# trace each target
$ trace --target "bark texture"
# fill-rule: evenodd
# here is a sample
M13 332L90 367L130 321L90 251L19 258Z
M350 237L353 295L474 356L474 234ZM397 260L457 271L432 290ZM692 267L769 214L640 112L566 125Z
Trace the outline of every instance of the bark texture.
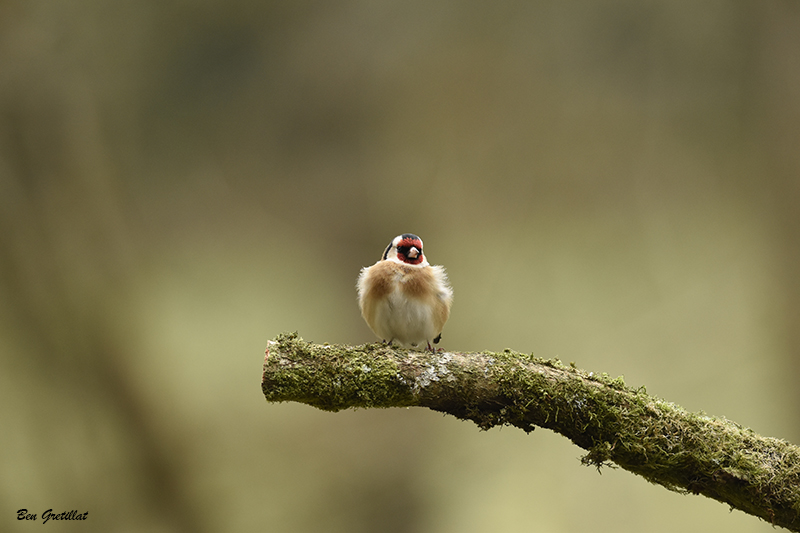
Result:
M800 531L800 449L786 441L765 437L726 419L688 412L676 405L648 395L645 390L628 388L622 379L589 373L555 360L546 360L508 350L498 353L416 352L378 344L351 346L308 343L294 334L281 334L267 345L261 388L268 402L295 401L330 411L354 408L422 406L474 422L483 430L499 425L512 425L529 432L538 426L558 432L588 452L581 461L598 467L613 464L674 491L704 495L792 531Z

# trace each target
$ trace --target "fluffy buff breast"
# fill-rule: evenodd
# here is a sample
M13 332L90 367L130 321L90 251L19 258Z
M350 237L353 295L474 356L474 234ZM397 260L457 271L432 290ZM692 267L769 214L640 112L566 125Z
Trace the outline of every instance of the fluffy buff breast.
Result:
M441 331L449 316L449 310L452 300L452 292L443 267L437 266L421 266L408 265L391 261L380 261L373 266L362 269L358 282L359 303L363 317L376 335L386 341L395 341L404 346L416 346L431 342Z

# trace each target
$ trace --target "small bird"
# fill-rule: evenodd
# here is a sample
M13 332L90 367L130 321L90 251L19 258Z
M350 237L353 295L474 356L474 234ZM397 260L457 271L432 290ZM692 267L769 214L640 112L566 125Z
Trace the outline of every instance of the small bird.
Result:
M372 266L362 268L357 282L358 298L362 316L375 334L389 344L395 341L405 347L414 347L427 343L427 348L432 351L431 342L436 343L440 341L443 327L448 319L453 296L445 270L442 266L430 266L423 253L423 242L417 235L408 233L396 236L387 247L381 259Z

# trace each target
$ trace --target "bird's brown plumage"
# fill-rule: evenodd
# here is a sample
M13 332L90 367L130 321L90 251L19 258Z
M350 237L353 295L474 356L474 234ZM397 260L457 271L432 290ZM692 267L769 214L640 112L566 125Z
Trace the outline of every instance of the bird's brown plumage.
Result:
M449 316L452 294L443 268L425 263L421 265L410 265L390 260L381 260L370 267L362 269L358 283L359 299L362 315L370 327L378 336L387 341L395 340L404 345L415 345L432 342L440 333Z

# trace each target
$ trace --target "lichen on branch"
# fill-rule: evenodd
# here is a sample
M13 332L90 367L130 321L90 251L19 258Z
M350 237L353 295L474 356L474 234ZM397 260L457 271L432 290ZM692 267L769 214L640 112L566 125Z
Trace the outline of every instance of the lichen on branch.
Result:
M782 440L764 437L731 421L684 410L678 406L648 395L645 390L627 387L622 379L588 372L561 363L507 350L499 353L419 352L378 344L351 346L308 343L295 334L281 334L267 345L261 388L268 402L295 401L329 411L353 408L425 407L474 422L482 429L508 424L528 432L539 426L562 434L587 452L581 461L599 467L611 463L674 491L704 495L793 531L800 531L800 448Z

